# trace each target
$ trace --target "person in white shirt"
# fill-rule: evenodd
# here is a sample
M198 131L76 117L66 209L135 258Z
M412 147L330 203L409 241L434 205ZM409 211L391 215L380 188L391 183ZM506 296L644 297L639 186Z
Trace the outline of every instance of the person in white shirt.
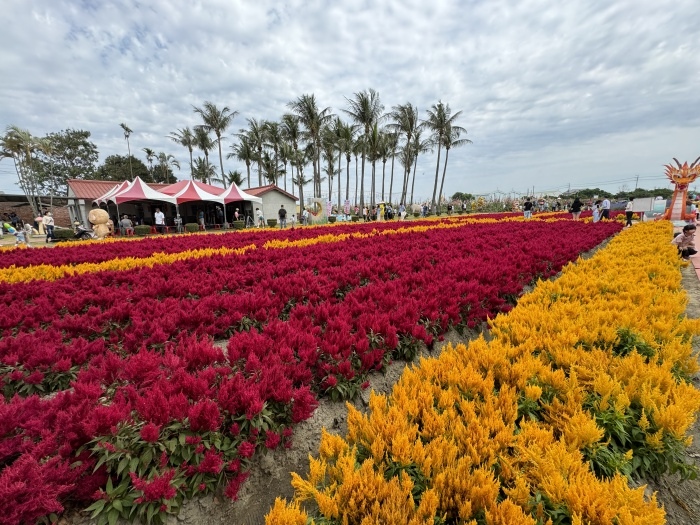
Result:
M608 198L607 197L602 201L601 210L601 219L610 219L610 210L611 204Z
M258 208L256 208L257 222L257 227L260 228L260 227L264 228L265 226L265 220L262 211Z
M158 208L156 208L156 211L154 215L156 228L160 233L164 233L165 229L165 216L163 212Z
M45 242L48 243L55 240L54 231L54 227L55 223L51 212L50 211L46 211L42 219L42 222L45 228L46 232L46 238Z
M309 214L308 209L304 208L304 209L302 213L303 225L308 225L309 221Z
M626 226L624 227L631 227L632 225L633 210L634 204L633 205L634 198L630 198L627 203L625 208L626 222Z

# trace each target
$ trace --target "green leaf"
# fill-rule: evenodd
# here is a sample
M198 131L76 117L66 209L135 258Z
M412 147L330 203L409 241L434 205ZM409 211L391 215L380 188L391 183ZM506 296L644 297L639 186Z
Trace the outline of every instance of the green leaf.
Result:
M141 464L144 468L148 466L151 462L153 458L153 449L149 448L145 450L141 456L140 461Z
M120 460L120 461L117 468L117 475L120 475L122 472L127 466L129 462L129 458L125 457Z
M102 512L107 500L101 499L96 501L85 510L85 512L92 512L91 519L93 519Z
M107 515L109 525L115 525L119 516L119 511L114 508L109 511L108 516Z
M121 500L113 500L112 503L113 508L121 512L123 511L123 508Z

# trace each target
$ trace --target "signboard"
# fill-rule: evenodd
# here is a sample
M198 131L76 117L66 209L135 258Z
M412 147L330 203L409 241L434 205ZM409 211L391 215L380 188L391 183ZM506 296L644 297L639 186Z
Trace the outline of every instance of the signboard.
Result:
M344 204L343 209L345 214L348 215L350 214L350 201L346 199L344 202Z

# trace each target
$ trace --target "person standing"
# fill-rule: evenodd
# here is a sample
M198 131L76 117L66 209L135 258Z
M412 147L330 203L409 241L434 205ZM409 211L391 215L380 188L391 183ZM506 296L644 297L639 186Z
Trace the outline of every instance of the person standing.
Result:
M165 229L165 216L163 212L158 208L157 207L154 215L156 228L159 233L164 233Z
M286 227L286 216L287 212L282 204L278 212L278 216L280 224L280 228L283 229Z
M47 243L51 242L55 240L54 229L55 224L51 211L46 211L42 219L42 222L45 228L46 232L46 238L45 242Z
M527 197L525 203L523 204L523 208L524 218L526 219L530 219L532 218L532 214L533 204L531 201L530 197Z
M402 202L399 207L399 213L401 222L402 221L404 221L406 216L406 208L404 204Z
M308 209L304 208L303 212L302 213L302 224L306 226L308 226L309 222L309 214Z
M571 206L571 211L573 218L573 220L577 221L579 220L581 211L583 204L577 196L572 203Z
M265 226L265 221L264 216L262 212L259 208L256 208L257 223L257 227L260 228L260 227L264 228Z
M593 203L592 208L593 223L598 223L601 217L601 200L598 200Z
M634 204L633 205L634 198L630 198L627 203L625 209L626 222L626 226L624 227L631 227L632 225L633 210Z
M611 205L610 201L607 197L602 201L601 210L601 219L610 219L610 209Z
M366 205L363 208L363 222L367 222L368 220L369 211Z
M205 214L203 209L200 209L198 213L198 220L200 228L200 230L204 231L206 230L205 223Z

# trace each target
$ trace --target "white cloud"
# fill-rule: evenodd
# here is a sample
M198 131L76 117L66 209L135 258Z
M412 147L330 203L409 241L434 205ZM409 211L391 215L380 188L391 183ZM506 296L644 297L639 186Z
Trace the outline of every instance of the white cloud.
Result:
M422 112L440 99L462 114L459 121L475 144L450 151L445 192L481 192L596 185L616 191L622 174L645 182L642 186L665 185L661 165L675 157L692 160L700 154L700 45L695 24L700 17L700 4L695 0L636 2L629 0L574 0L562 3L551 0L463 0L344 2L290 0L249 2L172 0L137 1L7 0L0 35L0 126L16 124L38 135L71 127L90 130L103 158L110 154L127 152L119 124L124 121L135 131L130 140L135 154L145 146L186 159L186 153L164 137L173 130L199 122L191 107L206 100L240 111L229 134L246 125L246 118L278 119L287 109L286 104L300 95L313 92L321 104L342 115L346 97L371 87L379 91L386 108L412 101ZM424 198L432 193L436 154L420 159L415 193ZM0 163L0 190L16 191L14 170L6 160ZM230 160L226 169L243 168Z

